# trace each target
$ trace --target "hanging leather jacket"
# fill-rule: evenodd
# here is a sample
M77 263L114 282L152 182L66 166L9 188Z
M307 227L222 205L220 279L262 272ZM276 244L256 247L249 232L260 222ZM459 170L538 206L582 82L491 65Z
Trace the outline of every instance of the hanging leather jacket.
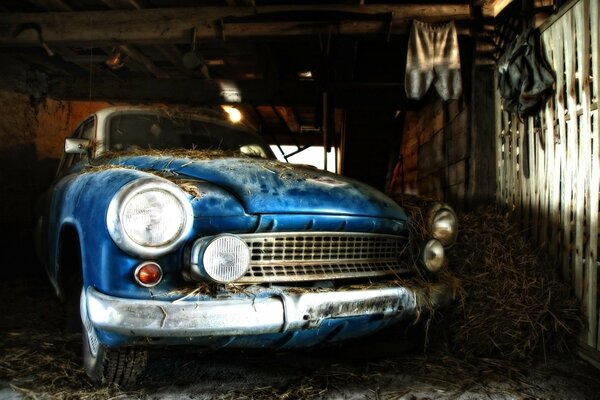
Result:
M510 112L515 112L521 117L534 114L553 92L554 74L547 62L540 54L536 32L532 27L524 32L509 44L505 52L500 59L498 64L499 76L498 88L503 101L503 109Z

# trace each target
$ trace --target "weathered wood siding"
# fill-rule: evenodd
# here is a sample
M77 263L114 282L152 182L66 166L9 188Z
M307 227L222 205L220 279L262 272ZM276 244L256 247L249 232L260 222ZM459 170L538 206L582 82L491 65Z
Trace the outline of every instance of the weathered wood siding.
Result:
M574 294L580 299L586 327L579 340L584 349L600 354L598 295L598 220L600 180L600 147L598 105L600 86L599 44L598 40L600 0L579 0L560 17L542 27L542 50L556 74L555 93L536 118L531 117L523 121L501 110L500 102L497 100L497 201L513 213L531 233L532 240L548 251L552 258L558 260L564 277L572 284Z
M447 102L438 100L417 111L411 111L407 112L405 119L399 158L389 192L417 194L446 201L459 209L465 208L468 179L468 171L470 150L469 143L470 128L469 109L462 101L455 100Z

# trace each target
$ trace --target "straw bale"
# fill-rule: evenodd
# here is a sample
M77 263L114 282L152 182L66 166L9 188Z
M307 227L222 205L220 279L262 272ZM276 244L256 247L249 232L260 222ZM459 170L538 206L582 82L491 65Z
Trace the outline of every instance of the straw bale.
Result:
M461 283L463 289L457 303L437 317L433 334L439 333L434 340L438 345L442 343L455 354L463 356L493 356L508 359L526 359L538 356L545 356L551 352L564 352L569 350L570 343L582 327L578 302L571 294L569 286L558 277L555 265L536 251L527 240L527 231L520 231L503 215L492 206L459 216L460 231L458 241L448 253L452 272Z

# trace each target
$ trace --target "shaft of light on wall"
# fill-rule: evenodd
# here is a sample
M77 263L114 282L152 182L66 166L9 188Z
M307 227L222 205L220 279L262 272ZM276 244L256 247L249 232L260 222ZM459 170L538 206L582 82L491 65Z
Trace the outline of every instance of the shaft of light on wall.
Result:
M242 115L240 111L235 107L231 106L222 106L223 110L227 113L231 122L236 123L240 122L242 119Z

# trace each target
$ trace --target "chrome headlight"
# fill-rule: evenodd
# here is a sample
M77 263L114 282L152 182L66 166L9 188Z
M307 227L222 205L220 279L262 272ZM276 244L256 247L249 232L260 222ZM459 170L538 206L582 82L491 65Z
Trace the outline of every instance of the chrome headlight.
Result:
M107 226L110 236L119 247L125 251L132 254L150 258L159 256L170 251L179 245L192 228L193 220L193 211L191 205L183 191L173 183L157 177L138 179L124 186L112 199L107 212Z
M232 282L244 276L249 267L250 259L250 251L244 240L234 235L224 234L210 238L203 238L196 241L192 249L190 275L192 279L199 280L208 280L219 283L227 283Z
M422 252L421 261L428 271L435 273L439 271L444 265L446 260L444 248L442 244L439 240L435 239L430 239L424 246Z
M443 246L450 246L454 244L456 240L458 232L458 224L456 214L450 206L438 202L430 211L430 227L432 236L441 242Z

